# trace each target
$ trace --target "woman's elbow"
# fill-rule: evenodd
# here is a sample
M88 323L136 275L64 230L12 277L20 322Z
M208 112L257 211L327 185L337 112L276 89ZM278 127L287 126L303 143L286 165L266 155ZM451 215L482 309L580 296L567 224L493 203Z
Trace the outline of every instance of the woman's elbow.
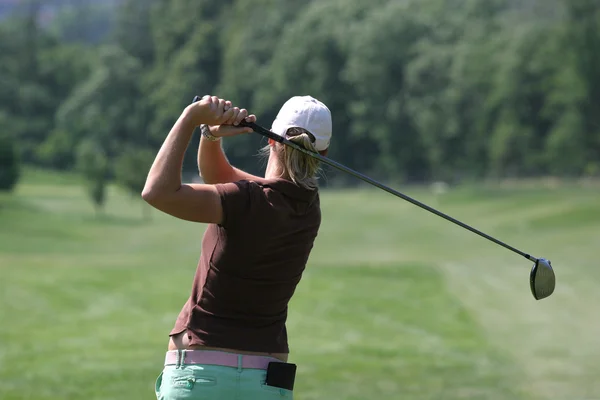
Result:
M148 187L144 187L141 194L142 199L148 203L151 204L157 200L160 196L160 195L157 191L152 189Z
M159 204L171 201L175 195L179 192L179 188L178 190L164 188L162 187L146 186L142 191L141 196L144 201L151 205L155 206Z

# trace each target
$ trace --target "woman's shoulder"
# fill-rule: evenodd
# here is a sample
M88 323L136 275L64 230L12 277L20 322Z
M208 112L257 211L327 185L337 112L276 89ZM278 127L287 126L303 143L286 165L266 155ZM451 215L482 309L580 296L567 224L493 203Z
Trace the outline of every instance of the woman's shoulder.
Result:
M275 191L284 194L289 197L299 200L307 201L311 201L316 198L318 198L318 189L308 189L300 186L289 180L281 178L260 178L260 177L247 182L248 184L264 192L271 191Z
M318 189L308 189L300 186L289 180L278 178L249 177L233 182L217 184L217 190L221 196L233 197L241 199L245 198L251 204L263 201L270 203L276 202L279 199L286 202L290 201L314 204L318 204L319 200L319 194Z

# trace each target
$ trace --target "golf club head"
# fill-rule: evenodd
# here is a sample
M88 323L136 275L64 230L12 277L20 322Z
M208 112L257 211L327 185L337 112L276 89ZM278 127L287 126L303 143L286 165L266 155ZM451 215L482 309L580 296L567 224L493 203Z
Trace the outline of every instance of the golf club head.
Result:
M550 261L542 258L541 258L536 261L530 273L530 283L532 294L536 300L540 300L549 296L552 294L555 288L555 275Z

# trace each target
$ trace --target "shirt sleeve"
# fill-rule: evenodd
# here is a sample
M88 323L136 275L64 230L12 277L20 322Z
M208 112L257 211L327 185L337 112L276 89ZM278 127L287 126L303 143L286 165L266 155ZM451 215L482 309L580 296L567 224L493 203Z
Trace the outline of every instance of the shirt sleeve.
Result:
M223 211L223 218L220 226L227 228L233 227L242 223L247 216L249 215L251 207L251 183L244 180L235 182L220 184L216 184L215 186L220 197Z

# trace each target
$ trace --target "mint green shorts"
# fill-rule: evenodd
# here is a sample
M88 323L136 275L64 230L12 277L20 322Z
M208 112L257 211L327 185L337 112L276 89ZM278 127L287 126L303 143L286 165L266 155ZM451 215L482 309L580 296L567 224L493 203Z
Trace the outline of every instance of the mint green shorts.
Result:
M293 399L293 391L265 385L266 370L256 369L251 369L199 364L189 365L184 364L180 365L167 365L160 374L155 385L157 400L203 399L201 400L258 400Z

